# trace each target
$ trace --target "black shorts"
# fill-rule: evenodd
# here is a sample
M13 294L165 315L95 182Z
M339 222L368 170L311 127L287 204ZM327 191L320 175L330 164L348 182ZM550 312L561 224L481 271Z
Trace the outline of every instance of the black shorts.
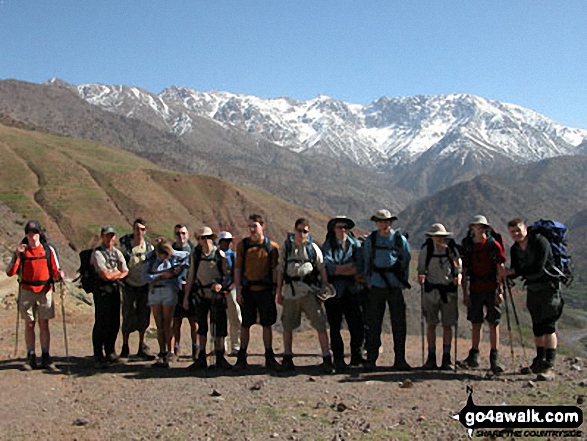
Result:
M251 291L247 289L242 289L243 303L241 306L242 322L242 327L249 328L258 322L257 320L259 317L259 323L264 327L269 327L276 323L277 319L277 311L274 292L272 288L261 291Z
M196 308L195 296L190 293L190 299L189 304L187 310L183 308L183 301L185 296L185 292L181 289L178 293L178 303L175 309L174 318L191 318L195 319L197 315Z
M211 337L227 337L227 324L226 299L220 296L227 294L225 293L219 293L213 299L196 296L196 319L198 326L197 335L207 335L208 331L208 315L210 318Z
M474 324L478 324L483 323L484 320L493 325L498 325L501 318L501 307L495 304L496 291L488 291L484 292L470 292L470 305L467 309L467 320ZM484 308L486 309L486 313L485 317L483 316Z
M564 303L560 290L560 283L557 281L549 281L539 284L527 284L527 297L526 304L532 320L533 332L536 337L554 333L556 330L556 324L562 314Z

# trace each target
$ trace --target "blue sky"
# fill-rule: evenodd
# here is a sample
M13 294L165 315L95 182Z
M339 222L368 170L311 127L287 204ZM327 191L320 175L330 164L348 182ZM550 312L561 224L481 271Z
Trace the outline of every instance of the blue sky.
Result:
M485 0L438 1L256 0L175 1L127 0L0 0L0 77L42 82L56 76L74 84L93 83L137 85L156 93L171 85L186 86L202 91L220 90L266 97L286 96L304 100L323 94L353 103L366 104L382 96L406 96L424 94L470 93L531 108L563 124L587 129L587 0Z

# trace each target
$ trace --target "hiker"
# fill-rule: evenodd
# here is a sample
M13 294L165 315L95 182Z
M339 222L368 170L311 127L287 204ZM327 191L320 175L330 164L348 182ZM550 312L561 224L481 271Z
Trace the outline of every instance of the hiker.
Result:
M501 305L503 298L498 290L498 278L506 261L501 238L492 229L485 216L476 215L469 225L469 232L462 242L463 278L462 285L464 297L463 301L467 309L467 319L472 325L472 337L471 348L466 359L461 363L463 367L478 368L479 345L481 337L481 331L484 319L489 323L490 358L490 370L496 375L504 372L499 362L498 348L499 336L499 325L501 317ZM484 318L484 308L487 313Z
M177 293L181 282L178 279L182 272L189 264L189 253L184 251L175 251L169 241L165 239L160 239L155 246L154 251L149 254L142 268L142 279L149 284L149 296L148 303L151 308L157 329L157 338L159 346L159 352L153 367L169 368L172 358L171 353L172 329L174 312L178 299Z
M148 305L148 299L149 285L142 280L141 274L143 262L145 261L147 254L153 251L154 247L145 237L147 226L147 222L142 218L137 218L133 223L133 233L120 237L120 249L124 256L129 270L127 277L122 282L122 332L123 342L119 358L125 360L129 358L129 338L131 333L137 331L139 335L139 342L136 357L146 361L154 361L155 357L145 342L145 335L150 323L150 309Z
M324 264L328 277L328 282L335 286L336 296L327 300L324 304L330 329L330 339L336 373L342 373L349 369L344 359L344 344L341 334L342 319L344 315L350 335L350 366L358 366L364 364L362 353L362 348L364 337L364 326L362 312L362 306L356 282L357 275L362 275L363 269L363 255L360 242L352 235L351 231L356 224L353 220L344 216L338 216L329 220L327 227L327 235L322 247L324 258Z
M279 248L278 244L266 237L264 232L265 224L261 214L251 214L248 219L247 224L249 236L242 239L237 246L237 256L235 268L235 284L237 292L237 300L241 307L242 318L241 335L241 345L234 368L241 369L247 368L247 352L250 336L250 327L257 323L257 318L263 329L263 341L265 349L265 364L268 369L278 370L280 365L275 359L272 342L272 326L277 320L277 310L275 300L275 272L278 264Z
M116 230L111 226L103 226L100 235L101 244L92 253L91 262L99 278L93 293L95 312L95 321L92 334L92 339L95 364L95 368L106 368L110 364L117 363L119 358L115 352L115 345L120 326L120 315L121 311L120 288L121 281L127 276L128 272L126 261L121 251L114 246L116 238Z
M398 219L385 209L378 211L371 217L371 221L375 222L377 227L364 241L364 270L368 290L365 299L365 318L367 327L366 342L367 360L364 368L369 372L375 369L381 343L381 334L386 302L389 307L394 346L395 359L392 369L397 370L410 370L411 366L407 362L405 358L405 346L407 334L406 307L403 290L410 287L408 280L411 255L410 245L401 232L392 230L392 222Z
M234 285L234 275L236 259L236 254L232 247L233 235L229 232L223 231L218 234L218 247L226 254L230 268L230 275L229 282L227 289L230 294L226 296L227 304L227 311L229 331L230 351L230 356L237 356L240 349L240 338L242 319L240 307L236 299L236 289Z
M214 340L215 368L228 369L232 367L225 358L224 340L227 335L226 297L230 294L227 290L227 282L229 278L229 264L225 254L214 243L217 237L209 227L205 226L199 229L197 233L198 244L193 250L190 260L190 267L186 285L183 307L188 310L189 292L193 290L196 301L196 312L200 352L196 359L189 369L205 369L207 365L207 354L206 349L209 319L211 335Z
M334 373L334 368L329 348L325 313L316 295L318 287L327 281L327 275L325 269L321 250L311 239L309 232L310 227L308 219L300 218L294 223L295 233L289 233L284 245L280 250L280 256L277 274L277 286L276 297L277 303L283 306L282 317L284 348L284 354L282 364L282 371L290 371L296 369L293 360L293 330L301 325L302 312L306 315L317 332L323 361L320 367L323 372L329 374Z
M189 326L192 346L191 355L192 360L195 361L199 350L199 346L197 332L195 298L190 295L188 303L188 309L184 308L185 286L187 282L188 272L187 267L178 278L181 283L178 289L178 302L174 312L173 327L173 335L174 339L172 359L177 360L181 354L181 330L183 319L187 318ZM175 240L172 246L174 250L187 252L191 255L194 245L189 238L189 233L187 227L182 224L175 224L174 231Z
M55 309L53 296L54 282L63 280L64 275L60 267L55 249L48 244L42 228L39 222L32 220L27 222L24 229L26 236L16 249L6 274L10 277L18 274L19 280L19 290L17 304L21 316L25 321L25 341L27 349L27 361L21 368L26 371L37 368L35 334L35 325L38 321L42 354L41 359L41 367L49 371L58 371L50 356L50 335L49 320L55 317Z
M561 295L561 284L550 269L555 266L553 255L550 244L546 238L539 234L529 234L525 222L518 217L508 222L508 231L515 242L510 249L511 267L502 271L502 276L513 278L521 277L524 281L527 292L526 304L532 320L532 324L537 354L529 367L530 371L538 375L537 380L542 381L552 381L555 377L554 368L557 346L556 324L562 314L563 302Z
M427 359L422 368L426 370L432 370L437 369L436 356L436 327L439 322L439 313L441 314L443 334L442 358L440 368L442 370L452 370L451 353L452 327L456 325L458 320L458 287L461 283L462 277L462 264L456 244L452 239L448 242L448 237L452 235L441 223L434 223L426 234L428 238L422 249L418 261L418 283L424 287L422 302L422 312L426 318L428 354Z

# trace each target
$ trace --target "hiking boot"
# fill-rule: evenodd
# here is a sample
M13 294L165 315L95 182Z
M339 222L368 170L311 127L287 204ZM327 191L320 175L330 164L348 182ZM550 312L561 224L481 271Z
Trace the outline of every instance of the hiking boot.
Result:
M265 360L265 367L270 370L277 372L281 371L281 366L276 360L272 351L270 353L266 351Z
M139 346L138 351L136 355L139 359L146 361L151 361L155 359L156 358L149 347L146 343L143 342L139 344Z
M37 369L38 367L36 359L36 354L34 353L30 353L28 354L27 355L27 359L25 363L21 366L21 370L24 371L31 371Z
M123 344L121 350L119 357L120 359L125 361L128 360L129 356L129 348L128 344Z
M552 381L556 378L555 377L554 367L545 365L542 371L537 375L536 380L537 381Z
M200 353L198 357L194 363L188 367L188 369L193 370L199 370L206 369L207 367L207 360L205 351L200 351Z
M424 370L437 370L436 357L435 353L429 353L428 356L427 360L421 369Z
M237 356L237 360L234 366L233 367L235 371L240 371L244 370L248 368L247 356L246 352L245 352L241 350Z
M331 375L335 373L335 368L332 362L332 357L329 355L323 357L323 361L319 366L320 369L324 374Z
M168 354L166 353L159 353L154 364L153 363L153 367L160 368L168 368L170 367L168 359Z
M42 369L44 369L50 372L55 372L59 371L59 370L53 362L49 354L42 354L41 361L41 365Z
M547 367L544 359L543 358L535 357L532 362L529 368L530 371L535 374L539 374L543 372Z
M377 368L376 364L376 360L371 359L367 359L363 365L363 368L364 372L374 372Z
M115 364L119 363L119 357L114 351L106 356L106 361L110 364Z
M216 354L216 361L214 367L218 369L223 369L228 370L232 369L232 365L227 361L224 355L224 351L217 351Z
M454 367L451 362L451 358L450 354L446 353L444 354L443 355L440 370L445 371L450 371L454 369Z
M392 367L392 370L399 371L409 371L412 369L411 367L404 358L399 358L401 359L396 359Z
M349 367L345 361L344 359L336 359L334 362L334 369L336 374L343 374L348 373L349 369Z
M94 359L94 369L102 370L106 369L110 366L109 365L105 357L103 355L101 356L95 356Z
M504 373L504 371L503 367L499 364L499 359L498 352L496 349L490 351L490 368L491 372L495 375L500 375L500 374Z
M479 354L479 351L474 349L469 350L469 354L466 359L461 362L460 363L461 367L468 368L478 368L479 366L478 358Z
M284 372L290 372L295 370L295 365L293 361L293 355L291 354L285 354L283 357L281 366L281 370Z
M362 353L352 353L349 365L352 366L357 366L364 365L366 362L365 358L360 354Z

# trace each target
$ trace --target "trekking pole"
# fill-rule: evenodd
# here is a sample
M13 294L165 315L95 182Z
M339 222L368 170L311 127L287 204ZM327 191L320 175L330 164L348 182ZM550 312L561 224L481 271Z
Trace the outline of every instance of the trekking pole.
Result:
M515 366L515 360L513 343L513 339L511 327L511 321L509 312L508 301L508 295L505 288L502 286L506 283L503 281L499 285L499 289L503 294L505 298L504 300L507 323L508 336L511 354L512 358L512 362L513 362Z
M525 347L524 340L516 308L511 291L510 280L506 280L506 285L508 292L514 315L515 320L517 325L520 339L523 351L525 361L526 365L529 365L529 362Z
M457 288L457 302L456 307L457 311L456 318L455 326L454 341L454 372L457 373L458 367L457 357L458 351L457 349L458 345L458 285Z
M60 290L61 306L62 318L63 330L65 350L67 366L67 370L69 373L69 367L70 362L69 357L68 342L66 322L65 298L65 292L63 279L60 282Z
M426 364L425 363L425 330L423 300L424 302L424 283L420 283L421 289L421 321L420 319L421 325L421 347L422 361L422 365Z
M16 330L15 339L14 358L16 358L17 357L19 341L19 332L20 312L19 308L20 304L20 288L19 291L16 302Z

